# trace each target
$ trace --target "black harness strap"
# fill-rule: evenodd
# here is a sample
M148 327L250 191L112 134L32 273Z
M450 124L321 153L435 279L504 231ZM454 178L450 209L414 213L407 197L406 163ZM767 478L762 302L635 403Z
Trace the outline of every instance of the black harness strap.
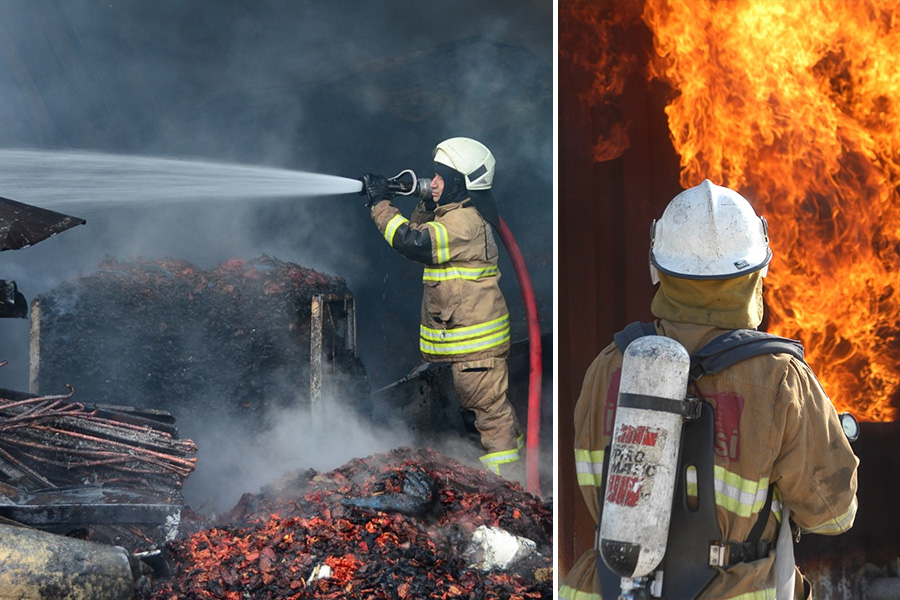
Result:
M692 398L686 400L674 400L660 397L620 392L618 398L618 407L645 409L671 413L680 415L688 419L696 419L699 415L699 400Z
M736 329L721 334L691 356L690 380L695 381L706 375L716 373L744 360L757 356L768 354L786 353L804 361L804 349L800 341L747 329ZM635 340L646 335L656 335L654 323L632 322L613 336L620 351L624 353L628 345Z
M621 331L614 334L614 340L622 354L629 344L638 338L649 335L656 335L655 327L653 323L643 323L635 321L629 324Z
M761 539L763 532L768 521L768 516L771 510L771 506L773 498L774 484L770 484L765 502L759 513L759 517L753 527L747 539L748 542L755 542Z
M691 358L690 379L695 381L705 375L718 372L746 359L766 354L786 353L804 361L804 350L802 345L799 341L781 337L754 330L739 329L726 332L713 340L694 354Z

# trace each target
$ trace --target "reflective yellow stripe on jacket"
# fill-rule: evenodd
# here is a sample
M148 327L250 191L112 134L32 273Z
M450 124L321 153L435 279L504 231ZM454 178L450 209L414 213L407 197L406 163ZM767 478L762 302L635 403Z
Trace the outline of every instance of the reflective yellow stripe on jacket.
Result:
M385 227L383 235L385 239L392 248L393 246L393 239L400 226L410 221L400 214L397 214L388 221Z
M857 502L855 497L851 506L843 515L825 522L824 524L808 530L811 533L834 535L849 530L853 524L857 510Z
M748 517L759 512L764 504L768 493L769 480L766 476L758 481L745 479L736 474L716 465L714 469L716 504L724 509L741 517Z
M578 486L589 486L602 487L602 474L604 455L604 451L598 450L575 449L575 460Z
M462 355L481 351L500 346L510 339L509 313L497 319L475 325L445 330L429 328L420 324L420 350L424 353L435 355Z
M596 593L584 592L566 585L562 585L558 591L558 598L561 600L603 600L601 595Z
M445 281L454 279L479 280L488 277L496 276L499 272L498 266L494 265L489 267L475 268L453 267L440 268L434 267L425 267L423 275L423 281Z
M446 227L441 223L434 221L426 222L427 226L431 227L434 233L436 263L441 264L449 262L450 258L449 237Z
M768 491L769 481L767 477L757 481L748 480L719 466L714 466L716 504L740 517L749 517L759 512L764 504ZM604 454L602 450L575 449L575 458L577 481L580 486L589 486L602 487L602 473ZM696 495L697 491L696 471L687 475L688 494ZM826 530L830 527L838 528L851 517L849 510L847 515L821 526Z
M730 596L722 600L776 600L776 593L775 588L767 588L767 589L744 593L737 596Z

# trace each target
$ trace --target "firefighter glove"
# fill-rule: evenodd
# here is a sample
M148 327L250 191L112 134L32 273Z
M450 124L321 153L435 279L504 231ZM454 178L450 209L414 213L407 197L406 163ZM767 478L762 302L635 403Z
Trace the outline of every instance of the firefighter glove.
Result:
M368 199L366 205L367 207L371 207L382 201L390 201L393 196L388 186L388 180L383 176L368 173L363 175L362 180L365 193Z

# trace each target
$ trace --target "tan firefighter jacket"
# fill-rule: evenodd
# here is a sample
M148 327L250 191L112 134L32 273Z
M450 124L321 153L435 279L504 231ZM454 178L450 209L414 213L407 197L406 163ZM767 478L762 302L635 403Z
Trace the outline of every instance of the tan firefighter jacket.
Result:
M424 286L420 330L420 349L425 360L432 362L455 362L508 355L510 340L510 326L507 305L499 286L498 249L490 227L469 200L438 206L434 212L428 212L420 202L409 221L391 203L383 200L372 208L372 218L388 243L406 257L424 264L423 281Z
M724 542L745 542L766 499L769 483L775 483L775 497L762 540L775 542L783 505L790 507L792 519L803 531L829 535L842 533L852 526L856 514L857 460L846 439L833 406L807 364L786 354L758 356L741 362L723 371L697 380L693 393L709 401L716 411L714 446L716 508ZM604 450L611 439L617 398L619 374L624 356L613 343L596 358L587 371L575 411L575 453L578 482L587 506L597 521ZM700 597L705 600L718 599L762 600L775 598L774 550L768 557L722 569ZM602 597L595 573L595 550L588 550L566 575L558 597L569 600L597 600ZM677 340L692 354L726 330L713 327L656 320L657 332ZM667 551L678 551L678 540L668 539ZM797 588L801 587L801 577L796 577Z

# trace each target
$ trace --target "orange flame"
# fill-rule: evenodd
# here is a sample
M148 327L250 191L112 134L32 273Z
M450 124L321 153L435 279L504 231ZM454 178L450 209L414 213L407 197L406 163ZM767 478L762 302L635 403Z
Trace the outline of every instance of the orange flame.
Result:
M568 60L571 65L591 75L586 87L579 97L589 108L603 107L601 118L606 117L606 122L602 124L593 151L593 159L599 162L617 159L629 147L628 124L618 119L620 96L628 78L636 68L637 58L622 42L628 38L627 27L640 20L642 6L640 0L619 0L610 8L604 10L596 0L570 0L559 7L560 29L559 54Z
M646 0L642 17L653 32L656 55L650 74L670 84L678 95L666 108L672 140L682 164L681 184L688 188L706 179L742 191L768 220L774 257L765 286L770 332L803 340L809 361L838 410L848 410L864 421L894 420L900 388L900 296L900 240L900 52L900 4L892 0L808 1L785 0L705 2Z

